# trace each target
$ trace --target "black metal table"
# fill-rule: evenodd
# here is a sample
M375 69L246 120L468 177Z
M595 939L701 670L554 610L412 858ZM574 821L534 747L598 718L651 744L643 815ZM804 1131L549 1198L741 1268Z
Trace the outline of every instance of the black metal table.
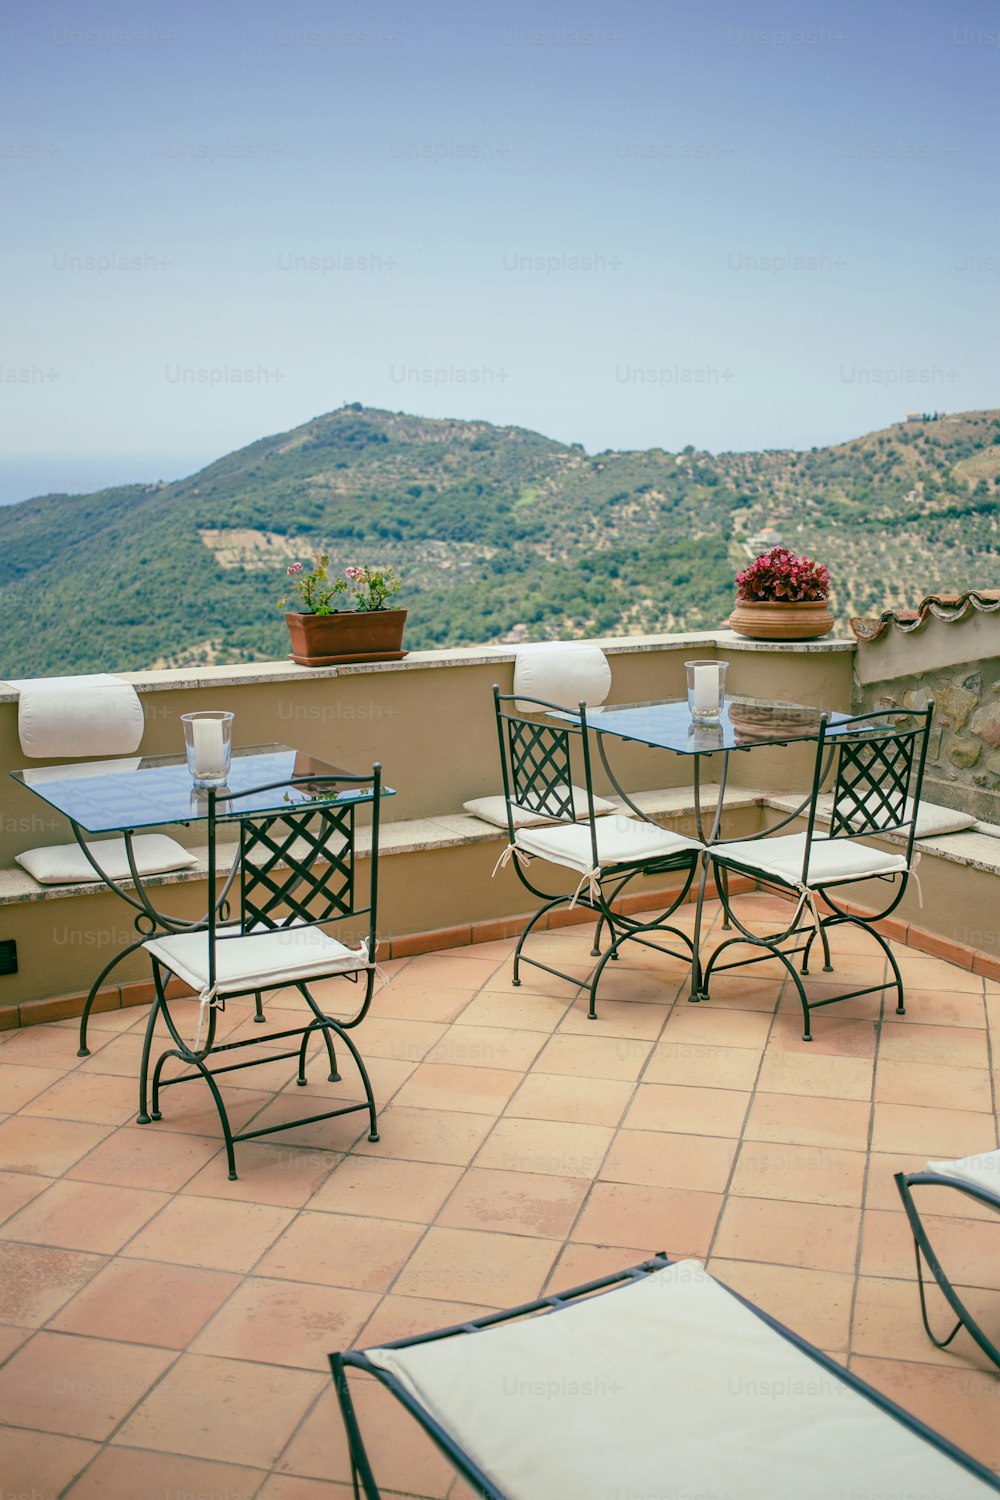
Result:
M150 898L147 882L161 883L170 876L142 876L133 851L133 836L145 830L202 822L208 819L208 791L195 787L184 754L17 770L10 773L13 779L67 818L77 843L100 881L133 909L137 939L116 952L92 982L81 1018L79 1056L90 1055L86 1043L87 1022L97 994L114 966L154 936L203 928L208 917L187 921L159 909ZM276 744L234 750L226 785L217 795L217 815L225 817L227 788L234 796L251 788L276 783L258 798L240 798L241 811L278 812L300 803L317 803L316 789L282 786L284 778L347 774L339 768L288 746ZM85 837L113 833L123 836L132 889L100 867L100 844L88 845ZM329 801L371 801L371 788L337 792ZM216 899L216 910L223 909L235 874L235 864ZM382 785L382 796L394 795L393 789Z
M601 761L616 793L638 817L652 821L621 786L607 755L607 739L642 744L692 758L694 802L697 839L708 845L720 843L721 822L731 753L765 747L817 740L823 719L828 723L828 736L835 736L839 727L850 722L850 714L774 700L739 696L727 697L717 725L694 721L686 698L588 708L586 725L595 733ZM712 824L706 837L702 795L701 761L703 756L722 755L722 767ZM699 945L709 860L704 854L696 904L691 1002L696 1004L701 998ZM769 829L769 833L794 821L809 801L808 793L798 807ZM569 712L553 716L579 723L579 715Z

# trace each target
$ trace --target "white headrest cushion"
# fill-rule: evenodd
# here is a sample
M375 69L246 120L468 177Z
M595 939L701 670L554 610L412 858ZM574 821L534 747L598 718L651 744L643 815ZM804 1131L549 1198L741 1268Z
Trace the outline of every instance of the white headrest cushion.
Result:
M110 674L93 674L71 677L13 681L11 685L19 689L18 726L22 752L29 758L82 757L100 755L127 755L139 748L144 728L144 717L141 703L132 685Z
M515 694L546 700L567 709L576 708L582 700L590 707L603 705L611 689L612 673L607 660L601 648L586 642L553 642L524 647L517 652L514 671L513 690ZM533 705L517 702L515 706L519 712L533 712Z

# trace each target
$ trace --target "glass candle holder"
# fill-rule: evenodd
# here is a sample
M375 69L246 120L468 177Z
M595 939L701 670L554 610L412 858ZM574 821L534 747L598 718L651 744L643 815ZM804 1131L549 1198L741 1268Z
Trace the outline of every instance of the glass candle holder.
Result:
M195 787L219 787L226 784L231 764L233 711L202 711L180 715L184 728L187 763Z
M725 683L728 663L722 661L686 661L688 704L692 719L695 723L718 724L725 701Z

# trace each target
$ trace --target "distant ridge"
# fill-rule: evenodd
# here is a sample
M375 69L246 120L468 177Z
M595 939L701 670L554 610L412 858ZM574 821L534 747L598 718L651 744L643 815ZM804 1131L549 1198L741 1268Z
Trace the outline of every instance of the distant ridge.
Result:
M172 484L122 486L83 496L54 495L0 508L0 595L4 622L0 674L10 676L281 658L289 650L278 601L288 561L326 542L337 564L390 562L404 578L410 648L593 634L629 634L719 625L731 608L734 574L752 553L750 543L777 537L794 550L816 556L831 569L838 626L846 633L849 618L907 606L924 595L994 587L999 583L1000 410L918 418L831 448L755 453L586 452L524 429L390 412L350 403L286 433L265 437Z

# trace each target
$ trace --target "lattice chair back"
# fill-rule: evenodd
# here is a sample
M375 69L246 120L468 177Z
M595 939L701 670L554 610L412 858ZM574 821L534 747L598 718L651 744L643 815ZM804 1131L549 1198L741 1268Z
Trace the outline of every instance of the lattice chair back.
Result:
M240 825L240 924L243 932L334 920L354 913L354 806L316 808L265 819L243 818Z
M502 695L495 686L494 691L505 794L509 817L511 804L531 814L555 821L574 822L582 809L577 810L571 771L571 740L581 736L578 727L545 723L505 709L504 704L529 705L528 713L558 710L560 706L538 699L516 701L514 695Z
M876 712L851 718L847 727L824 725L819 741L816 766L816 790L820 782L827 750L834 748L835 759L829 839L855 839L893 832L907 835L907 864L910 860L933 711L932 703L925 710ZM812 838L815 797L809 832Z
M367 925L368 954L374 955L377 912L378 831L381 766L375 765L370 776L301 776L229 796L228 792L209 792L209 877L212 887L218 870L228 865L218 832L234 822L238 823L238 909L228 921L212 912L209 923L211 982L215 980L215 947L226 939L271 930L312 928L350 920L353 926ZM372 806L371 845L367 879L359 880L357 865L357 813L360 805ZM267 807L271 794L291 799L287 810L274 811ZM350 796L365 791L364 804Z

